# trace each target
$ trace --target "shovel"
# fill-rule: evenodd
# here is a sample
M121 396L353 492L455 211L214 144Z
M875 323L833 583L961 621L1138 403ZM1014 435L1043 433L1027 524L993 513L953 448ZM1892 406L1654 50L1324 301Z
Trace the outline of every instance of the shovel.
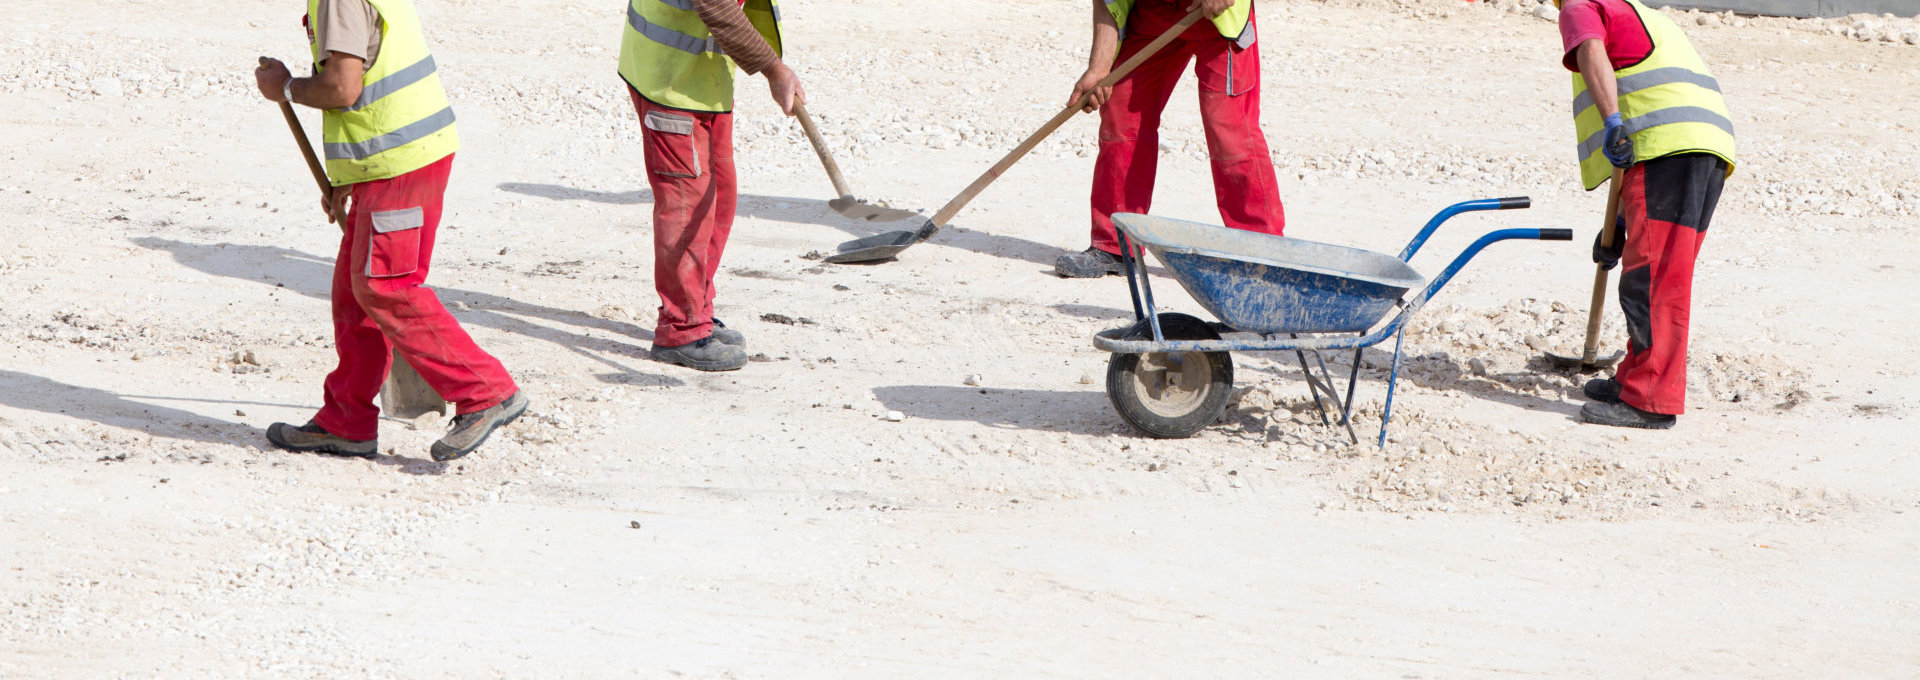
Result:
M448 403L426 383L395 349L393 356L393 364L381 393L382 411L390 417L412 419L429 412L437 412L443 415L449 413ZM280 109L328 206L334 206L333 195L335 189L328 180L323 167L290 103L280 102ZM344 230L350 228L345 215L336 209L333 215L334 221ZM261 65L267 65L268 59L261 56Z
M919 216L916 212L873 205L853 195L825 142L803 104L797 101L793 105L794 113L822 163L838 196L828 202L830 207L844 216L871 221L895 221Z
M1610 271L1603 265L1596 265L1596 270L1585 342L1582 354L1577 356L1562 355L1551 352L1543 353L1551 365L1558 369L1574 369L1583 373L1594 372L1614 365L1624 357L1624 352L1614 352L1604 357L1598 356L1598 339ZM1615 239L1621 192L1624 182L1624 170L1615 168L1611 179L1605 213L1605 220L1599 242L1602 248L1611 248Z
M916 230L890 232L856 239L840 244L836 253L824 258L829 263L856 263L873 262L892 258L911 246L929 239L968 203L1015 163L1082 109L1086 101L1085 97L1065 108L977 179ZM1201 12L1197 7L1178 23L1147 45L1133 57L1112 71L1096 85L1096 89L1112 86L1125 77L1140 64L1201 19Z

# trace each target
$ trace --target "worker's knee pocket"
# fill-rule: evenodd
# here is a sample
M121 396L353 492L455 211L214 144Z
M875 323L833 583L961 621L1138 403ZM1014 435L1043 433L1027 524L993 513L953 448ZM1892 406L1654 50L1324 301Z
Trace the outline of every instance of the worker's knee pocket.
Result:
M657 110L648 110L643 117L643 124L647 131L644 135L645 161L649 172L669 177L694 178L701 176L701 161L694 134L698 122L693 116Z
M372 225L365 273L368 278L387 278L404 276L415 272L419 265L420 241L424 223L424 210L419 207L374 212L371 217Z

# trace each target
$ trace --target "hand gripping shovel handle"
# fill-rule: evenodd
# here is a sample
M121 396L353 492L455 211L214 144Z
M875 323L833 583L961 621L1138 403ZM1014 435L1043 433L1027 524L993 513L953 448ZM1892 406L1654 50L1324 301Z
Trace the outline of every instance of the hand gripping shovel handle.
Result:
M1093 93L1089 93L1062 110L938 211L931 221L930 228L923 227L918 240L924 241L950 220L968 203L1013 165L1082 109ZM1202 18L1201 10L1196 8L1180 21L1142 49L1134 56L1112 71L1096 85L1096 89L1109 87L1115 84Z
M1600 330L1610 270L1606 266L1597 264L1585 342L1582 357L1582 366L1592 366L1597 358ZM1614 168L1604 215L1605 219L1599 240L1601 247L1610 249L1617 235L1616 225L1618 220L1620 202L1624 181L1624 169Z
M334 189L326 175L324 167L321 163L305 132L303 127L290 102L280 102L279 107L282 113L326 204L330 207L334 205L333 199ZM345 228L344 216L335 214L335 222ZM262 56L259 61L263 66L269 63L269 58Z

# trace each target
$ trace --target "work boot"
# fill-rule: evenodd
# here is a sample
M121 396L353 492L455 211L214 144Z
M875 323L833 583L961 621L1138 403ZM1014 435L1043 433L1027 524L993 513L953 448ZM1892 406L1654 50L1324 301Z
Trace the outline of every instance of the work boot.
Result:
M684 366L702 371L727 371L740 369L748 363L748 356L742 348L719 341L711 336L682 345L667 348L656 344L651 347L651 357L657 361Z
M1583 385L1582 392L1591 400L1607 403L1619 403L1622 388L1619 382L1613 378L1590 380Z
M1591 401L1584 405L1581 411L1581 418L1584 422L1611 426L1647 429L1666 429L1672 427L1678 419L1673 415L1652 413L1640 410L1622 402Z
M484 443L493 430L511 423L526 411L531 401L518 391L497 405L476 412L454 416L450 431L429 448L433 461L444 462L464 457Z
M714 340L720 343L740 348L744 350L746 346L746 339L743 332L727 327L719 318L714 318L710 336Z
M1124 264L1120 256L1091 247L1082 252L1065 254L1059 257L1055 263L1055 273L1062 278L1097 278L1112 274L1120 274L1124 272Z
M286 451L319 453L333 455L360 457L374 457L377 453L377 439L353 440L335 435L310 421L303 426L294 426L279 422L274 423L266 430L266 438L275 446Z

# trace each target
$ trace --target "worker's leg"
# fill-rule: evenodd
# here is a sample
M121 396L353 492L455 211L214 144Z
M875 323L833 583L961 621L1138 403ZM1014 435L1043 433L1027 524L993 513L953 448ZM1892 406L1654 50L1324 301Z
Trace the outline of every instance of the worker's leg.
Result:
M1115 255L1121 252L1111 215L1122 212L1146 214L1150 210L1157 167L1161 114L1199 41L1174 40L1114 86L1112 96L1100 111L1099 150L1095 165L1091 196L1092 247ZM1116 63L1123 63L1158 36L1135 34L1123 41Z
M730 144L722 154L713 142L715 132L730 134L730 114L704 114L671 109L654 104L628 88L643 126L644 158L654 202L655 287L661 299L653 344L660 347L678 347L710 336L712 324L713 278L731 225L735 204Z
M715 197L707 238L705 265L705 288L707 295L704 301L707 319L712 318L712 304L717 294L714 280L721 263L735 218L737 207L737 180L733 157L731 115L720 115L713 119L707 131L711 159L710 168Z
M313 419L314 423L332 434L352 440L370 440L376 438L379 410L374 401L384 384L391 360L391 349L385 335L362 308L353 290L350 274L357 265L354 252L364 252L365 232L349 229L342 235L341 245L336 258L330 298L338 364L324 381L323 407ZM348 225L356 223L350 214Z
M1275 172L1260 124L1260 63L1257 43L1241 50L1225 39L1203 44L1196 56L1200 110L1208 144L1216 199L1225 226L1278 235L1284 231L1285 220Z
M499 361L479 347L424 283L428 275L446 188L453 160L451 155L425 167L394 178L359 184L355 190L350 218L359 245L352 254L353 267L349 272L355 298L397 351L441 397L455 404L457 414L466 414L492 407L516 393L517 386Z
M1677 415L1684 413L1690 296L1695 261L1724 184L1726 165L1719 158L1704 154L1688 154L1649 161L1628 170L1620 204L1626 218L1627 238L1623 253L1619 296L1629 331L1628 354L1616 372L1621 401L1640 410L1657 414Z

